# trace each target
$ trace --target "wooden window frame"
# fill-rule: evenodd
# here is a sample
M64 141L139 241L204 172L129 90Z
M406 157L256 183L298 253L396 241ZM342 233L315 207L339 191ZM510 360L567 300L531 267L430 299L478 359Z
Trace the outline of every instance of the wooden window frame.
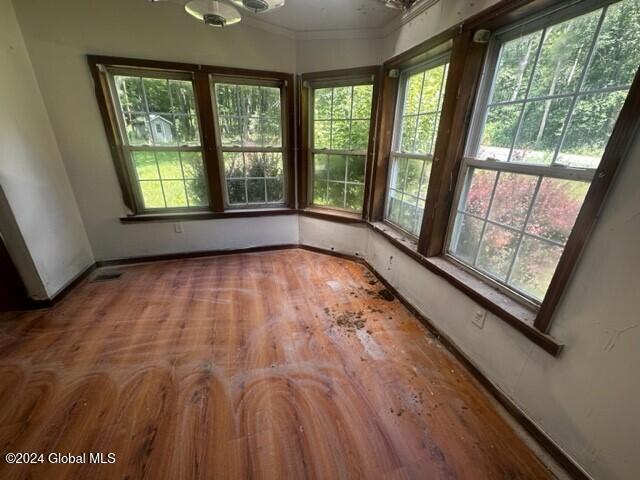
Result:
M377 124L379 108L378 102L380 89L381 69L378 65L349 69L308 73L301 75L298 84L300 117L298 127L299 156L298 161L298 207L311 213L341 220L358 219L366 220L369 216L369 198L371 194L371 177L375 152ZM352 83L370 77L373 86L372 97L372 104L367 151L365 159L365 174L362 212L352 212L342 209L313 205L311 201L313 174L312 164L311 135L312 129L310 123L312 119L311 107L310 103L312 98L311 91L315 85L330 86L353 85L363 83Z
M257 206L252 211L256 216L272 214L274 210L295 209L294 126L294 75L285 73L214 66L95 55L88 55L87 60L94 83L94 88L121 191L124 203L131 213L125 218L164 219L216 218L228 216L240 216L234 213L237 209L225 208L223 193L222 159L218 151L219 136L216 131L210 80L213 75L259 81L277 81L282 83L283 141L283 150L286 158L284 178L285 205L273 205ZM112 98L107 70L103 67L135 70L149 73L168 72L191 76L194 84L194 92L198 117L206 181L209 197L209 207L194 209L164 209L158 212L149 213L141 211L136 201L133 182L129 172L128 161L118 124L118 113Z
M414 48L386 62L383 67L383 86L381 94L376 157L372 178L373 190L370 200L371 219L379 233L383 233L396 245L428 268L446 278L472 298L524 333L555 356L560 351L548 335L553 317L603 205L616 173L640 126L640 118L635 112L640 111L640 69L636 73L628 94L584 201L543 301L536 310L532 306L503 294L484 281L474 281L464 269L445 256L446 238L475 104L486 59L488 43L474 42L474 33L480 30L495 31L566 5L550 0L503 0L492 7ZM449 75L438 136L422 227L416 244L403 231L404 237L384 232L383 224L388 170L395 118L399 79L389 75L390 71L417 62L427 51L452 39ZM585 0L592 10L611 2L607 0Z

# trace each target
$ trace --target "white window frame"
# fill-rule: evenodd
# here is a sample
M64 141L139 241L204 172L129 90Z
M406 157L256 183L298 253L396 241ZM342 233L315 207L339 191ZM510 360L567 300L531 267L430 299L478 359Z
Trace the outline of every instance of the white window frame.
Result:
M394 127L389 158L388 172L383 215L383 222L392 228L417 241L421 231L415 234L388 219L390 203L391 190L400 191L392 187L392 180L395 174L395 164L394 160L404 158L422 160L423 164L421 178L424 173L424 169L427 162L433 163L434 154L414 154L401 151L402 129L402 119L404 115L406 90L409 77L414 74L427 71L450 62L451 50L434 56L424 62L401 71L394 118ZM443 78L439 101L440 113L446 94L446 80L448 76L448 72ZM439 123L434 130L432 141L433 150L438 139ZM428 184L425 193L425 211L428 195ZM422 100L422 92L421 91L420 104ZM416 115L417 120L420 115Z
M154 70L132 67L119 67L101 66L102 71L106 74L109 96L114 107L118 133L126 161L124 165L127 177L131 187L137 212L144 213L174 213L190 211L209 211L211 201L204 155L204 147L202 127L196 94L196 88L193 74L186 72L176 72L165 70ZM193 90L195 106L195 114L199 132L200 146L142 145L130 145L126 129L123 109L119 98L115 81L115 76L128 76L144 78L183 80L191 83ZM207 205L203 206L169 207L145 208L142 192L140 180L134 163L133 155L134 151L169 152L197 152L201 154L203 174L201 179L204 184L207 197ZM156 138L151 125L144 82L142 82L142 88L146 111L140 113L147 123L150 137L152 141ZM159 178L165 202L164 188L159 173ZM185 195L188 201L185 182Z
M366 185L369 172L367 162L369 154L369 148L358 150L347 150L316 148L314 140L315 126L315 90L325 88L352 87L367 85L372 85L371 110L369 118L369 131L368 138L371 138L373 128L371 122L374 116L375 90L375 77L371 75L361 75L340 79L322 79L306 81L304 87L309 89L308 102L308 138L309 152L308 199L310 207L360 214L364 211L364 205L367 200L366 195ZM313 203L314 181L315 177L314 162L315 155L337 155L346 157L353 156L363 156L365 166L364 179L362 184L348 180L348 159L346 163L344 181L333 181L345 185L343 205L347 205L347 185L362 185L363 191L363 203L359 210L355 210L326 205L318 205ZM350 129L352 120L366 120L350 117ZM353 96L351 108L353 111ZM332 115L331 124L334 120ZM327 185L331 181L327 180Z
M489 214L499 177L496 178L485 218L476 217L483 222L480 245L487 225L492 224L514 231L520 232L524 230L531 214L537 193L543 178L551 178L591 182L596 172L596 168L581 168L556 164L557 156L562 146L578 97L586 94L580 90L585 78L608 6L619 0L586 0L578 4L574 1L564 2L541 14L509 26L495 33L491 38L477 95L466 145L459 172L445 239L445 257L466 271L488 283L504 294L537 312L543 302L511 287L499 280L467 263L453 254L452 250L459 227L456 223L457 216L463 212L460 205L461 199L466 197L466 191L471 179L470 170L474 168L510 173L517 173L538 176L533 196L521 230L517 229L489 220ZM490 159L483 160L474 157L470 154L479 148L488 110L488 104L491 97L502 44L514 39L596 10L603 8L587 55L585 67L576 90L571 93L534 98L540 100L559 98L572 98L570 109L554 154L553 163L549 166L502 161ZM535 74L533 70L525 94L521 100L500 102L499 105L524 103L518 119L510 153L512 155L522 122L529 92ZM514 266L520 245L525 237L521 234L511 263L507 280ZM534 61L536 66L545 37L543 33L537 48ZM556 242L527 233L531 237L553 245L566 247ZM585 92L594 93L612 91L620 88L606 88ZM465 211L466 216L475 217ZM476 262L481 248L478 248Z
M216 146L218 155L225 210L259 209L268 208L278 208L287 205L289 201L287 183L289 176L290 160L288 156L288 150L286 146L289 138L286 126L287 112L288 107L285 93L286 81L219 75L210 75L210 84L214 126L216 139ZM235 147L223 146L222 142L215 87L219 83L223 84L278 88L280 92L280 123L281 147ZM268 200L267 185L266 179L277 179L277 177L232 177L230 179L245 180L245 204L230 204L229 195L225 172L224 157L224 152L237 153L281 153L283 165L282 175L283 189L283 200L279 202L248 202L248 184L246 180L261 179L265 181L265 200Z

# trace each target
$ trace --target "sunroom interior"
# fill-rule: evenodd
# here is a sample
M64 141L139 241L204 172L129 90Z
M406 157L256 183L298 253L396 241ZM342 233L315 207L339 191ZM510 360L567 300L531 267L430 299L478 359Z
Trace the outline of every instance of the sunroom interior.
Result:
M640 473L638 454L640 382L633 366L640 361L640 323L637 306L640 233L640 0L90 0L0 0L0 438L3 444L1 478L527 478L636 479Z

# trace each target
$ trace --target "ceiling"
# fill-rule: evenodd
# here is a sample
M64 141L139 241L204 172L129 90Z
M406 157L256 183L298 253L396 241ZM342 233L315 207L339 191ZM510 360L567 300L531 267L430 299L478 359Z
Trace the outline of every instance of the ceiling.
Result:
M386 7L380 0L287 0L284 7L258 15L254 15L243 10L242 15L254 17L271 24L276 25L297 32L311 31L377 29L383 27L395 18L401 15L400 11Z

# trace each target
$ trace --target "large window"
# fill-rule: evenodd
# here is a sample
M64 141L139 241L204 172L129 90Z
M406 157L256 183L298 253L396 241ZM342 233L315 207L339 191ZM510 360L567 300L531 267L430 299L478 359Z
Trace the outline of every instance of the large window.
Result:
M214 90L216 124L220 140L220 151L222 155L226 205L230 207L251 207L267 205L280 205L285 203L284 173L285 165L285 151L283 147L283 104L281 86L273 83L248 84L226 80L217 81L214 77Z
M564 9L551 16L498 33L493 39L458 185L458 197L449 234L448 251L455 259L493 281L499 286L535 303L540 303L544 297L617 119L640 61L640 7L637 0L623 0L593 11L574 12L571 18Z
M127 169L134 185L134 196L140 211L200 208L206 207L209 203L205 181L199 125L195 104L193 83L190 75L140 73L133 70L114 69L110 73L111 86L115 92L118 120L128 164Z
M396 117L390 164L390 170L385 212L385 220L417 237L419 234L423 218L428 187L441 113L448 70L447 56L441 56L425 65L403 72L401 76L398 102L399 108Z
M365 175L370 132L373 86L369 79L368 83L333 86L324 86L311 89L310 149L312 168L312 204L316 206L328 207L356 212L362 212L365 188Z

